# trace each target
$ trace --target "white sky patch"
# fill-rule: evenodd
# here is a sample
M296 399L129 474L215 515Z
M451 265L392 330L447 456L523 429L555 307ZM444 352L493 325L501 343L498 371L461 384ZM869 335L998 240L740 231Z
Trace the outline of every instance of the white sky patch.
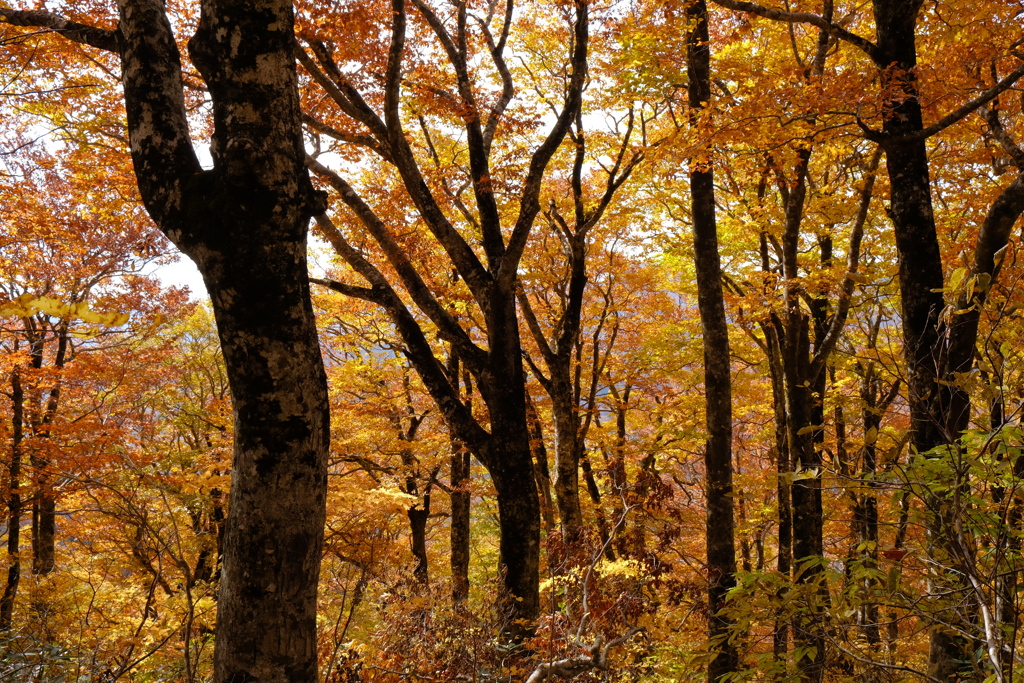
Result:
M206 301L210 299L201 275L192 261L186 256L180 253L175 247L171 246L170 251L179 257L177 262L159 266L152 270L152 274L156 276L165 287L188 287L193 301Z

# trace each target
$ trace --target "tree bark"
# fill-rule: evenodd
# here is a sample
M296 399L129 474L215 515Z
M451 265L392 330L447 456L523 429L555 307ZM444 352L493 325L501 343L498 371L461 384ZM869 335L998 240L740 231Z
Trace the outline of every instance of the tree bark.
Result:
M324 199L313 191L305 168L294 57L293 10L288 0L269 0L255 9L240 0L209 0L203 3L199 27L190 44L191 56L207 84L214 106L213 171L200 169L188 133L183 100L180 58L160 0L122 0L119 26L123 77L132 155L143 201L157 224L198 266L211 296L233 400L235 428L234 457L216 627L215 680L222 683L249 681L316 681L316 600L326 498L326 455L330 440L326 383L309 296L305 259L308 217L322 209Z
M326 455L330 443L326 382L309 295L305 261L308 218L326 210L325 196L313 190L305 166L294 54L294 14L290 0L267 0L256 7L244 0L203 0L198 31L189 44L192 56L207 85L214 109L213 170L202 170L188 133L180 55L162 0L118 0L120 22L116 31L83 26L49 13L0 10L9 24L52 28L69 39L120 55L131 153L141 196L156 225L198 266L211 296L233 400L235 427L234 459L217 617L213 678L219 683L316 681L316 599L326 502Z
M732 475L732 424L730 348L724 302L715 213L713 172L710 163L690 160L690 186L698 302L703 334L707 437L705 442L707 563L708 567L708 635L714 655L708 666L708 682L713 683L739 670L738 654L728 638L734 625L729 618L721 614L727 591L735 585L735 556ZM689 106L694 115L709 102L711 94L710 56L707 6L705 0L696 0L687 6L687 17L694 25L686 40Z
M427 584L429 580L429 564L426 546L426 528L430 513L430 501L431 495L429 491L422 497L422 503L407 509L407 514L410 524L411 537L410 542L411 553L417 562L413 573L416 581L422 584Z
M21 575L20 542L20 530L22 510L21 487L22 446L24 431L23 425L24 391L21 382L19 368L15 367L11 374L12 421L11 458L9 466L8 535L7 545L8 559L7 581L0 602L0 631L9 630L13 623L13 611Z
M32 572L37 575L47 575L55 569L56 507L49 456L46 450L51 444L50 440L52 425L60 405L62 382L61 377L68 351L68 321L62 321L53 326L57 344L52 367L55 374L44 403L43 389L37 387L32 390L28 420L32 435L36 441L29 452L29 462L34 489L32 496L32 547L33 553ZM34 331L30 347L31 366L36 370L43 369L47 330L43 327ZM35 323L25 325L31 329Z
M922 1L877 0L875 4L878 56L875 60L881 70L881 87L888 95L883 123L883 142L891 190L889 215L893 223L898 252L904 350L907 368L907 388L912 427L912 444L919 454L956 442L960 432L948 420L942 405L949 406L953 392L951 384L941 382L939 317L943 307L943 270L931 199L929 168L925 138L919 135L924 129L916 79L916 22ZM928 674L940 680L955 679L963 662L973 660L973 647L967 639L953 635L940 626L930 629ZM946 542L950 520L935 516L929 522L929 532L945 563L956 556ZM954 566L949 568L947 590L964 590L962 577ZM934 500L928 505L938 511L943 505Z
M470 452L455 441L452 445L450 484L451 492L450 496L451 514L450 541L450 560L453 602L457 605L464 605L469 595L470 531L470 494L467 488L470 477Z
M534 456L534 470L536 482L539 491L541 508L545 534L549 534L555 530L555 520L551 481L547 450L544 443L541 422L531 398L527 392L527 417L530 429L531 449Z

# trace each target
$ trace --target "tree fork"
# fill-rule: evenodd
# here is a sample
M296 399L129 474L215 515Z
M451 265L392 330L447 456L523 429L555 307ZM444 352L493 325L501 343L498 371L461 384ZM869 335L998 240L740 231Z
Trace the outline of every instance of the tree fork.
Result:
M218 605L214 680L220 683L317 681L316 600L326 503L326 455L330 443L326 382L309 295L305 256L308 219L326 209L324 196L313 191L305 166L294 54L294 13L290 0L267 0L256 7L242 0L203 0L199 28L189 47L208 87L214 108L213 170L202 170L189 135L183 93L181 59L162 0L118 0L120 21L116 32L85 27L48 13L0 10L0 18L11 24L50 27L70 39L120 55L131 152L142 201L158 226L197 265L210 292L231 388L236 429L229 512L224 535L224 558Z

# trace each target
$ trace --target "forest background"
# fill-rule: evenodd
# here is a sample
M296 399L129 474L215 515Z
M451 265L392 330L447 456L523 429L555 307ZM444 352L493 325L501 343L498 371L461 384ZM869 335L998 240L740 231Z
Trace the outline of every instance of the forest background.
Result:
M682 2L317 2L204 2L94 1L0 7L2 353L4 591L0 601L0 679L52 681L248 680L745 680L1010 681L1021 674L1022 432L1021 274L1016 226L1024 209L1024 8L1014 2L800 2L771 7L732 0ZM173 260L171 241L198 263L212 298L208 305L160 282L154 269ZM306 224L312 216L316 266L306 274Z

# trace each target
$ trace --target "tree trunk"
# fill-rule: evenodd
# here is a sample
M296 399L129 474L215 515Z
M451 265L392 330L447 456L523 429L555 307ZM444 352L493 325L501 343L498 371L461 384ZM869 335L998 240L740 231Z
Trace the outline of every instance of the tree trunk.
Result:
M20 545L20 530L22 509L21 490L21 476L23 429L24 390L21 384L19 368L15 367L11 375L12 423L11 458L9 467L8 534L7 548L8 554L8 565L7 580L0 604L0 630L5 631L10 629L13 622L13 611L21 574Z
M710 164L690 160L690 185L698 301L703 333L707 439L705 444L707 561L708 565L708 636L715 655L708 665L708 682L714 683L739 669L737 650L728 640L733 622L721 614L727 591L735 585L735 557L732 491L732 426L730 348L723 295L715 213L713 173ZM705 0L696 0L687 6L687 17L696 24L687 37L688 98L691 111L695 113L709 103L711 91L708 14Z
M36 443L31 447L29 459L34 487L32 499L32 523L33 575L48 575L55 567L55 555L56 509L49 455L46 450L50 443L51 428L60 404L61 392L61 374L65 363L68 347L68 323L64 321L55 327L57 345L52 368L56 373L44 404L42 390L38 388L33 391L32 406L29 420ZM37 370L43 368L44 356L45 332L41 332L39 337L33 342L31 350L32 366Z
M193 574L193 580L209 583L219 580L221 566L223 558L223 534L225 517L222 500L224 496L219 489L213 488L210 494L208 518L204 522L201 513L197 514L194 525L195 532L200 538L202 545Z
M120 49L132 155L142 197L156 223L198 266L211 297L233 399L235 430L234 457L217 615L214 677L219 683L317 681L316 602L326 500L326 456L330 441L326 382L309 296L306 263L308 217L323 210L323 197L313 191L305 167L294 57L293 8L288 0L268 0L256 8L241 0L204 1L198 31L189 44L192 56L208 87L214 108L213 171L201 171L189 138L183 101L180 59L161 0L125 0L121 4Z
M567 548L580 540L583 528L583 520L579 492L579 429L578 408L575 393L569 377L568 356L564 367L551 367L552 376L549 392L552 399L552 413L554 425L555 459L554 491L561 524L563 541Z
M949 391L939 384L940 373L936 353L939 348L939 315L943 308L943 271L932 206L926 142L923 137L904 139L924 130L916 80L916 20L922 1L880 0L874 4L879 57L875 60L882 72L881 86L887 97L883 131L888 140L883 141L891 189L889 216L893 223L898 252L904 350L907 367L907 388L912 427L912 443L917 452L924 453L938 446L951 444L960 435L950 433L941 410L942 395ZM966 639L952 635L942 627L931 628L928 674L942 681L957 677L961 662L973 659L972 647ZM937 548L945 548L949 521L936 517L929 522L929 532ZM964 588L955 567L949 567L947 588L956 591ZM944 563L956 556L946 547ZM928 506L940 510L941 504L933 500Z
M615 553L610 540L610 527L604 509L599 487L594 476L589 458L585 454L581 459L581 465L589 496L593 505L600 538L605 551L605 556L608 561L615 561Z
M514 292L503 292L495 287L488 317L491 381L479 386L490 416L490 436L480 454L489 471L497 493L500 535L500 570L504 575L503 609L509 621L508 635L517 639L532 633L539 610L540 508L534 472L526 410L526 393Z
M792 519L791 486L786 475L793 471L789 454L785 388L782 366L781 349L774 323L767 323L763 327L767 348L771 381L775 428L775 448L777 480L776 501L778 520L778 533L776 569L787 581L791 579L792 563ZM783 615L781 613L776 617L773 635L773 652L776 663L784 665L788 658L790 620ZM764 259L767 264L767 247L762 234ZM777 594L781 600L784 585Z
M612 515L611 526L616 535L612 540L619 557L627 557L631 554L628 539L628 529L626 517L628 485L625 462L627 414L629 398L632 387L627 384L621 394L612 383L608 388L615 402L616 432L611 456L609 460L607 450L603 450L606 460L610 481L612 487L611 498Z
M541 423L531 398L527 393L527 417L529 424L531 443L531 449L533 453L536 483L540 493L540 500L545 533L549 534L555 530L555 520L551 481L547 451L544 443Z
M423 496L422 503L414 507L408 508L407 513L410 524L411 537L410 541L411 551L417 563L413 573L416 581L422 584L427 584L429 580L429 569L426 545L426 528L430 512L430 495L429 491Z
M455 605L463 605L467 601L469 593L470 531L470 494L468 490L470 475L470 452L453 440L452 447L450 485L451 524L450 529L450 562L452 582L452 598Z
M503 597L502 608L507 621L506 634L516 641L531 634L534 627L533 623L539 613L539 559L540 513L532 472L518 468L509 468L499 474L491 473L497 494L500 536L500 568L506 593Z

